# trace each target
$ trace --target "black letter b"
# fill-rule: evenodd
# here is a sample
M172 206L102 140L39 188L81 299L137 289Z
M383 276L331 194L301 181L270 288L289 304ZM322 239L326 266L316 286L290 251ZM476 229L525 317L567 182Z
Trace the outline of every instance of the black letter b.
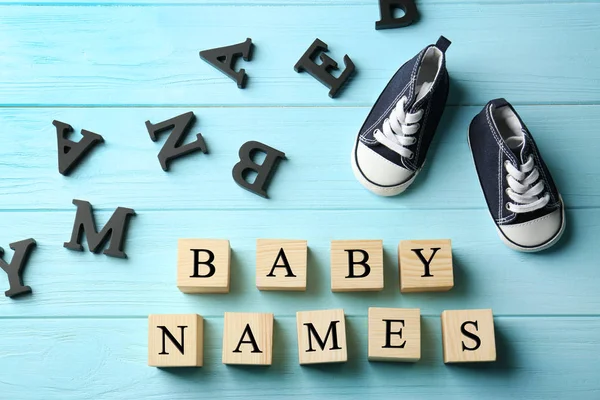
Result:
M250 141L243 144L239 151L239 156L240 160L234 167L232 172L233 178L237 184L246 189L267 199L268 197L266 190L274 169L277 163L281 159L285 159L285 154L273 148L261 143L254 141ZM265 159L259 166L253 159L254 154L259 151L265 153ZM257 173L254 182L250 183L245 179L248 171L253 171Z

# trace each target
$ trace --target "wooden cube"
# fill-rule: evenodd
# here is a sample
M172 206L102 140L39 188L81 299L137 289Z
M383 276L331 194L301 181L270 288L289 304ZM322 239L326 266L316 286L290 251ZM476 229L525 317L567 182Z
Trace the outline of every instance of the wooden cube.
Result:
M400 288L401 292L449 291L454 285L453 267L452 258L451 242L448 238L438 240L404 240L399 243L398 253L399 261Z
M491 309L483 309L481 310L449 310L445 311L441 314L442 328L442 335L444 362L449 363L478 362L491 362L496 361L496 353L494 329L493 315Z
M369 308L368 313L368 360L373 361L414 362L419 360L421 356L421 340L420 309L384 308Z
M166 314L164 315L149 315L148 320L148 365L158 367L199 367L203 365L203 318L196 314Z
M205 239L178 239L177 286L183 293L228 293L230 285L230 246L228 240Z
M331 292L369 291L379 291L383 289L384 285L383 262L383 244L382 240L333 240L331 244Z
M346 333L344 312L341 308L334 310L329 310L297 312L297 323L299 364L307 364L330 363L347 362L347 356Z
M223 364L254 365L272 365L273 332L273 322L274 318L272 313L238 313L226 312L224 316L224 327L222 360Z
M259 290L305 291L307 283L307 240L258 239L256 249L256 284Z

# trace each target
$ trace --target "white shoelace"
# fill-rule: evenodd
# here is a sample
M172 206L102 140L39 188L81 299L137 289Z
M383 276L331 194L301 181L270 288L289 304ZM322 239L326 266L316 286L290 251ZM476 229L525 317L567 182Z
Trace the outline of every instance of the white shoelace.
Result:
M506 202L506 208L510 211L516 213L527 213L544 207L548 204L550 197L548 192L542 197L538 197L544 190L544 184L542 180L538 181L540 175L537 167L534 166L533 156L529 156L527 162L521 165L519 169L513 166L509 161L505 161L504 166L508 173L507 178L509 188L506 189L506 194L516 203Z
M414 157L414 153L406 147L416 143L417 139L413 136L418 130L420 126L418 122L420 121L423 115L423 109L419 110L415 113L408 113L403 109L408 99L404 96L398 102L390 114L389 118L385 119L383 123L383 131L377 129L374 133L374 138L379 142L390 149L404 157L411 159Z

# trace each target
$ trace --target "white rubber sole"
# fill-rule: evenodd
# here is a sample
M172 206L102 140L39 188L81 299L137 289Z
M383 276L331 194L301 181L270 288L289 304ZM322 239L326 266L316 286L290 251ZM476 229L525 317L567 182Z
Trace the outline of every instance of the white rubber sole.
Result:
M561 221L562 221L560 229L555 236L548 241L538 246L534 247L526 247L520 246L507 238L498 226L496 226L497 233L498 235L505 245L513 250L523 252L530 253L542 251L547 249L551 247L559 241L564 231L566 224L564 205L561 195L559 193L560 200L563 206L561 213ZM467 134L467 140L469 148L472 154L470 142L470 129L468 129ZM473 165L474 163L474 157L473 159Z
M363 186L370 191L378 195L388 197L397 195L405 191L413 182L417 176L420 170L417 170L413 176L409 180L398 185L392 186L380 186L373 183L366 179L362 174L356 162L355 153L356 155L356 148L358 140L353 149L351 156L351 163L353 172L356 178L361 184Z

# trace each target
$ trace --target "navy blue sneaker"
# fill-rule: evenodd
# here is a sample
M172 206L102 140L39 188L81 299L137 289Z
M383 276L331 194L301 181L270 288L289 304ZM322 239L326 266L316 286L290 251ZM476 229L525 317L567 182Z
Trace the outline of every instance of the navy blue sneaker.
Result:
M489 210L498 230L499 235L506 245L515 250L530 252L544 250L557 242L563 233L565 225L564 204L550 173L540 154L531 134L512 106L504 99L497 99L489 102L470 124L468 138L478 176Z
M352 165L355 176L361 184L374 193L384 196L396 195L404 191L413 181L423 166L428 150L445 107L449 88L449 77L446 68L445 53L450 43L443 35L435 45L429 45L400 68L391 79L375 103L358 134L352 154Z

